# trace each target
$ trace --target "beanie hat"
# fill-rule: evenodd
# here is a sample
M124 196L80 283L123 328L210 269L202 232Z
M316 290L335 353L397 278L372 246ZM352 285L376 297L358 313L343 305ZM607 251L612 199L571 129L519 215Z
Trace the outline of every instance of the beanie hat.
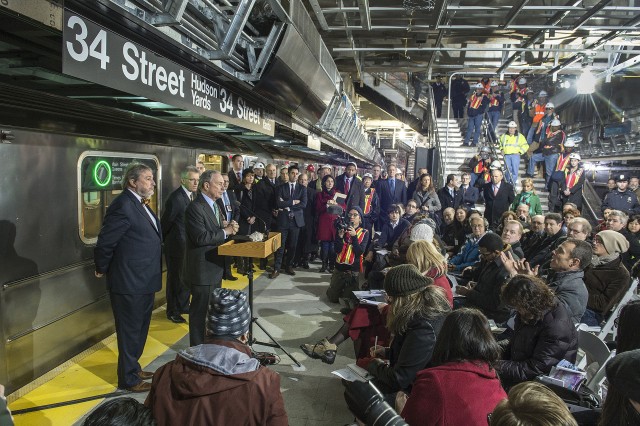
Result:
M435 221L431 218L427 217L427 218L421 220L419 223L423 223L428 225L433 229L431 230L435 231L437 226Z
M358 214L360 217L361 223L364 219L364 214L362 210L359 206L354 206L348 209L348 212L352 211L350 210L355 210Z
M616 231L610 230L600 231L597 235L601 238L601 239L606 250L608 254L624 253L628 251L629 247L629 243L625 236L620 233Z
M429 279L420 273L416 266L409 264L404 264L391 268L386 274L384 282L384 289L389 296L406 296L423 290L430 283Z
M497 233L488 232L480 239L478 245L491 251L500 251L504 248L504 243L501 237Z
M238 337L247 332L251 321L251 314L246 294L238 290L232 290L221 288L215 288L210 296L206 322L206 332L207 336L231 336Z
M640 375L637 374L640 369L640 350L633 350L621 353L617 355L606 364L606 376L609 382L609 386L614 388L626 397L636 401L640 401Z
M429 242L433 242L434 232L432 228L426 223L420 222L412 227L410 236L410 240L413 241L425 240Z

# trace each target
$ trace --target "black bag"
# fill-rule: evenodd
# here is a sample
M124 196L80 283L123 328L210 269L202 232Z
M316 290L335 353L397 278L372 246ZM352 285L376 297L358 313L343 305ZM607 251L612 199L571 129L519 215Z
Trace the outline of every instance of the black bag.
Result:
M583 384L577 391L565 388L563 386L552 384L542 380L539 376L535 381L543 384L549 388L567 404L593 409L600 407L601 403L600 397Z

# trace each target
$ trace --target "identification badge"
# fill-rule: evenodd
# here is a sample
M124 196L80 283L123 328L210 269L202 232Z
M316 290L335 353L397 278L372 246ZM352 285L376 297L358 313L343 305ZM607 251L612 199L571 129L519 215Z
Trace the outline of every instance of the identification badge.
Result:
M229 205L224 206L226 207L226 211L228 212L232 212L232 207L233 206Z

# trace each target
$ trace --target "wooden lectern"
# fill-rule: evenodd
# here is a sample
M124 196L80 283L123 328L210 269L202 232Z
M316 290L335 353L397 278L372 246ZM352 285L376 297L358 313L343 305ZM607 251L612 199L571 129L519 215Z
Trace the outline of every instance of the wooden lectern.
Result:
M253 282L253 265L252 258L258 258L263 259L276 252L281 246L281 234L276 232L270 232L266 241L258 242L239 242L232 240L223 244L218 247L218 254L222 256L230 256L242 258L249 283L249 302L252 318L249 331L250 336L249 341L250 345L257 344L281 349L298 367L302 365L276 341L258 321L253 308L254 293ZM253 327L254 322L268 337L272 342L261 342L254 338Z

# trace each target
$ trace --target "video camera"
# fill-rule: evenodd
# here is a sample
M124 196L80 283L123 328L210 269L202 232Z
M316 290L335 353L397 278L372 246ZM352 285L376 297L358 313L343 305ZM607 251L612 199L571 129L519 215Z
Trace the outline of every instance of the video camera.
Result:
M344 210L341 206L337 205L330 205L327 209L327 213L339 216L334 220L334 226L337 231L343 230L345 231L351 226L344 216Z
M385 400L383 396L377 388L370 382L349 382L343 381L345 388L345 399L350 410L356 417L367 425L374 426L407 426L407 424Z

